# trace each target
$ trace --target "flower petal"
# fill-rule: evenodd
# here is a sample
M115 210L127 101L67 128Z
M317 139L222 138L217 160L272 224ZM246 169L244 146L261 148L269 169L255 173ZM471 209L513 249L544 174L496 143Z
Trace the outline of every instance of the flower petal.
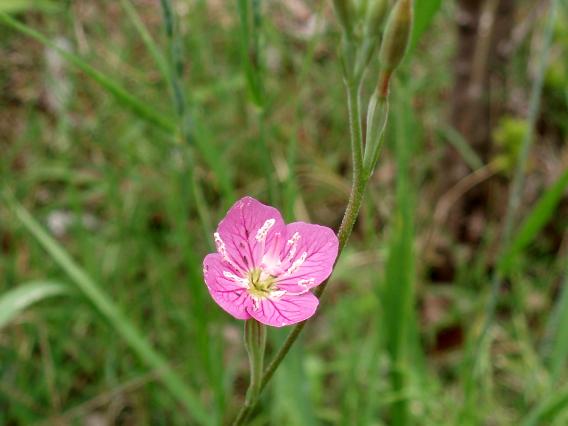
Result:
M328 278L332 271L338 252L338 240L334 232L328 227L300 222L295 222L287 225L287 232L288 238L285 249L282 253L283 263L287 265L285 271L277 277L277 284L279 289L286 290L290 292L304 292L320 284Z
M250 318L246 308L252 304L252 302L245 286L245 281L238 281L243 279L233 272L223 260L222 256L217 253L213 253L206 256L203 263L203 268L205 280L209 291L212 297L221 308L236 318L245 320Z
M279 253L286 237L286 227L279 211L275 208L263 204L251 197L244 197L233 205L219 225L215 236L218 250L225 260L244 272L250 271L261 264L265 255L269 255L269 261L275 260L274 253Z
M278 299L264 299L259 302L258 307L251 306L247 308L248 313L258 321L269 326L280 327L296 324L309 318L314 314L319 303L319 299L310 292L300 295L284 295Z

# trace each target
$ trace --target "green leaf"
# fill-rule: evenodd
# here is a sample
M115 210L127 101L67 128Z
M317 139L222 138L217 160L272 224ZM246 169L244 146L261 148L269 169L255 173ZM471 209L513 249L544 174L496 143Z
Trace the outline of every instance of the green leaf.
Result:
M55 3L50 1L34 0L0 0L0 13L17 13L24 12L29 10L33 10L52 11L58 9Z
M161 374L161 379L166 387L177 400L186 408L188 413L200 424L211 424L211 418L194 392L184 384L179 375L171 367L164 357L154 350L151 344L145 337L129 320L122 312L110 296L105 293L101 288L70 256L59 243L46 233L42 227L29 213L26 209L14 200L11 196L5 195L7 206L52 258L68 275L84 295L148 367Z
M416 0L415 2L414 21L410 44L410 49L414 49L422 35L431 24L436 14L439 10L443 0Z
M21 285L6 292L0 296L0 330L17 317L21 312L30 306L45 299L64 294L69 292L68 287L57 282L39 281Z

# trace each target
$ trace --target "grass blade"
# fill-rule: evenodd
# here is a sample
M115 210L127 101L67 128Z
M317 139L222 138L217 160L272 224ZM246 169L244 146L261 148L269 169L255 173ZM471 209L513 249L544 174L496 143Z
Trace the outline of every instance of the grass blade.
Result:
M0 13L20 13L29 10L34 10L52 11L58 9L54 2L49 1L35 0L3 0L0 4Z
M439 130L441 138L446 139L461 156L463 160L471 170L476 170L483 167L484 163L475 151L460 133L454 128L450 126L445 126Z
M69 292L68 287L62 284L56 282L42 281L32 282L21 285L6 292L0 296L0 330L4 327L19 315L23 310L36 303L51 297L65 294Z
M546 364L550 373L551 378L554 383L561 377L562 370L566 364L568 357L568 268L566 268L566 272L562 286L561 295L554 309L547 327L547 347L545 352ZM566 258L565 264L568 264L568 258Z
M568 387L556 392L552 392L551 395L535 407L526 417L521 426L528 426L551 425L554 420L568 408Z
M554 184L550 186L540 198L522 223L503 257L501 267L505 273L509 270L514 259L518 254L530 244L542 229L550 220L553 216L559 203L561 200L568 185L568 168Z
M386 342L391 361L391 379L392 391L398 395L405 395L408 381L407 375L409 370L409 338L412 327L411 321L414 302L414 255L413 251L414 227L412 212L413 207L410 162L412 151L412 138L408 131L413 125L408 121L411 114L405 90L402 85L398 85L395 91L396 95L393 103L396 164L397 168L396 195L396 210L392 218L392 226L385 274L386 280L386 287L384 297L385 324L391 324L386 331ZM408 400L402 397L393 402L391 410L392 424L396 426L408 424L409 420L409 407Z
M3 13L0 13L0 21L12 28L55 50L64 59L98 83L119 103L126 107L137 116L151 124L156 126L167 132L174 134L176 130L175 123L167 117L157 112L132 95L112 79L94 68L78 56L61 48L51 41L44 35L32 28Z
M134 26L159 69L164 79L168 80L168 66L166 61L144 23L141 19L135 8L130 0L120 0L121 6Z
M415 7L413 29L410 42L410 49L414 49L422 35L431 24L436 14L440 9L442 4L442 0L416 0Z
M85 296L111 325L145 364L150 368L159 372L161 379L174 398L178 400L187 410L190 415L201 424L211 424L210 417L196 395L182 381L177 373L173 370L162 356L154 350L146 338L132 324L113 301L66 252L52 237L48 235L37 221L30 215L26 209L10 197L6 196L7 206L52 258L69 276Z

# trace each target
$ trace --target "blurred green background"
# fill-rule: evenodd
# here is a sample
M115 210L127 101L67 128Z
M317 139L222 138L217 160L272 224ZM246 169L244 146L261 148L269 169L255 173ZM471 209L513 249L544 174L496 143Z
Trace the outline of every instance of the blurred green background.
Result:
M345 91L338 54L340 31L329 1L70 0L64 1L0 0L0 381L0 425L136 425L229 424L242 403L248 382L247 358L242 343L242 323L232 319L211 300L202 279L202 258L213 249L212 232L232 202L247 194L280 208L285 218L338 227L351 187L351 160ZM415 0L415 26L411 46L391 88L391 110L382 157L370 183L359 220L316 315L269 386L252 425L568 425L568 2L539 0ZM363 89L364 100L373 92L378 66L374 58ZM286 336L287 329L270 331L268 358Z

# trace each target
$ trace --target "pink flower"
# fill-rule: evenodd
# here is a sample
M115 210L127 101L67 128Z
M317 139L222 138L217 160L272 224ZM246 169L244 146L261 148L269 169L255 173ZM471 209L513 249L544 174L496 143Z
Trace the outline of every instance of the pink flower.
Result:
M233 205L225 217L220 223L214 236L218 252L209 254L204 259L204 276L210 294L220 307L236 318L244 320L253 318L267 325L278 327L294 324L305 320L313 315L318 305L318 299L309 290L327 279L331 273L338 251L338 240L331 228L300 222L296 222L286 225L277 209L265 205L250 197L245 197Z

